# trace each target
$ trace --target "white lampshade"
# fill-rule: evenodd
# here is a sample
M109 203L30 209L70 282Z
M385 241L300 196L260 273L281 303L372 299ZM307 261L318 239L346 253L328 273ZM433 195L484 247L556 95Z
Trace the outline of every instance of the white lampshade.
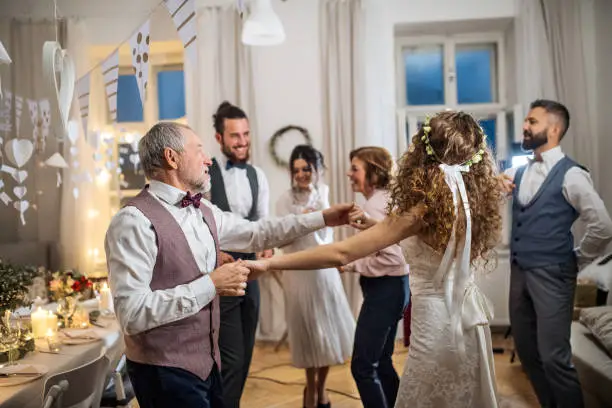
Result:
M10 64L12 61L6 50L3 45L1 41L0 44L0 64Z
M249 45L257 45L261 46L270 45L276 45L282 43L285 39L285 34L283 26L279 18L271 7L271 0L252 0L249 15L243 26L242 35L242 43Z

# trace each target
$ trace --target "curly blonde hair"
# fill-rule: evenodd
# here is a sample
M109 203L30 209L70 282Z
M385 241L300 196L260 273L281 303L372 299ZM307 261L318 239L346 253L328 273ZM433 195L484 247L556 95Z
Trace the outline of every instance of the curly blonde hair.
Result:
M445 111L430 118L427 139L422 127L413 137L411 146L400 160L398 173L391 187L391 197L388 210L391 215L403 215L419 204L425 204L423 227L419 236L438 253L443 253L447 246L456 216L460 217L457 234L460 238L465 231L465 215L461 205L459 215L455 214L451 191L445 181L444 172L439 168L440 162L450 165L464 164L473 158L480 150L484 150L480 161L470 165L469 172L463 173L472 217L471 264L479 260L487 261L495 256L493 249L499 240L502 222L500 204L501 196L497 179L497 170L491 151L485 147L485 135L478 123L472 116L463 112ZM425 140L429 142L434 154L428 154Z

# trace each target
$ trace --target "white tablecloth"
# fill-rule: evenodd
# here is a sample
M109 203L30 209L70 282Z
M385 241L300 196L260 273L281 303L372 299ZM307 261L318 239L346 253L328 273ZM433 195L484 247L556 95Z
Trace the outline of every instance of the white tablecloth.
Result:
M32 364L45 365L50 370L45 376L25 384L14 386L2 387L0 378L0 408L40 408L42 404L45 379L50 375L78 367L94 359L99 356L103 348L106 348L106 353L112 364L120 358L124 350L123 339L117 321L113 319L104 318L103 321L111 323L105 328L94 327L94 330L100 334L101 340L96 342L78 345L62 345L58 354L45 353L36 351L28 353L24 359L18 361L22 364ZM48 305L43 308L52 310L55 305ZM92 304L84 302L85 308L90 308Z

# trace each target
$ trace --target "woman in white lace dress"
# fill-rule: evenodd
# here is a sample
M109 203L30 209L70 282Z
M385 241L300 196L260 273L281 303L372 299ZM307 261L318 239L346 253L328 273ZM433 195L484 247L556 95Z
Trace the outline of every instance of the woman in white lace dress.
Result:
M413 139L411 145L400 162L398 175L391 192L391 215L377 224L358 211L351 215L356 227L370 228L346 240L302 252L249 263L254 274L271 269L305 269L343 265L399 241L410 264L412 303L411 335L409 351L395 407L406 408L418 407L493 408L498 407L489 325L491 311L486 299L474 282L474 272L477 266L486 265L493 255L492 250L498 241L501 228L500 204L502 183L498 177L492 155L487 148L485 135L474 118L463 112L444 111L427 120Z
M293 365L306 370L307 385L304 391L304 407L330 408L329 398L325 389L327 376L330 366L344 363L351 355L355 325L355 321L349 306L337 268L315 268L306 272L283 268L283 287L285 292L286 320L288 327L288 336ZM281 216L322 210L329 207L329 187L319 181L319 175L324 167L322 154L309 145L299 145L294 148L289 161L292 179L292 187L279 198L276 204L276 215ZM283 248L283 253L293 253L333 242L333 229L325 228L297 239Z

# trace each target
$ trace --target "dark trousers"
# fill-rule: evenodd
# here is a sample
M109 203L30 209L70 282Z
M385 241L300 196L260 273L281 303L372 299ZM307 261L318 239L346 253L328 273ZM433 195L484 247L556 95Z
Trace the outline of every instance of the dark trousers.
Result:
M236 408L240 406L240 400L248 374L254 347L256 330L259 316L260 300L260 289L257 281L249 281L244 297L220 297L220 321L219 344L221 359L223 385L225 408ZM248 259L248 256L231 253L235 259Z
M515 347L521 362L534 388L540 403L544 407L557 407L580 408L584 406L582 393L576 370L572 363L570 336L577 271L577 266L575 260L567 263L529 269L524 269L512 264L510 292L510 318Z
M399 386L399 377L393 366L392 358L398 324L409 299L408 276L389 276L370 278L361 276L360 281L364 299L357 322L351 366L351 371L357 386L364 408L385 408L394 406Z
M220 375L215 363L211 373L205 381L199 377L185 370L179 368L142 364L127 360L127 371L140 408L170 408L174 407L189 408L224 408L222 397L222 387Z

